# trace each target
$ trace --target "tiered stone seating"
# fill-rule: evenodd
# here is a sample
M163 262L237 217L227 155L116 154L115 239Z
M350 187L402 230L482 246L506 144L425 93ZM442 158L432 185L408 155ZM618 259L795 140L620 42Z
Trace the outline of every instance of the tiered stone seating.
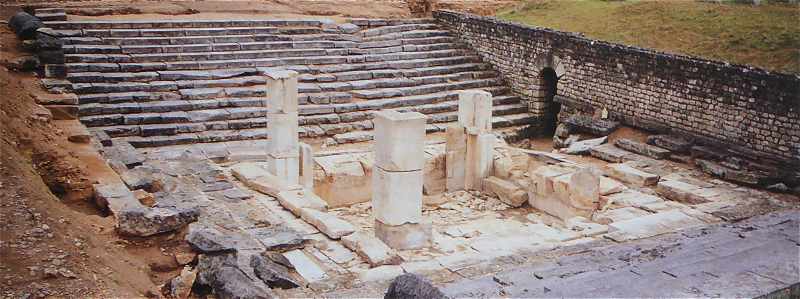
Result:
M391 109L422 112L429 116L428 132L443 131L448 124L455 121L457 107L455 90L482 88L494 94L495 127L524 126L532 120L520 98L512 94L492 68L450 34L428 19L400 20L352 20L362 29L351 34L324 20L273 20L85 21L52 21L45 24L64 35L67 78L78 96L80 120L86 125L137 147L145 147L267 138L265 129L268 124L263 100L266 93L262 72L275 68L291 69L301 73L299 88L301 137L328 137L339 143L366 140L372 127L372 110ZM356 132L364 132L362 137L352 138Z

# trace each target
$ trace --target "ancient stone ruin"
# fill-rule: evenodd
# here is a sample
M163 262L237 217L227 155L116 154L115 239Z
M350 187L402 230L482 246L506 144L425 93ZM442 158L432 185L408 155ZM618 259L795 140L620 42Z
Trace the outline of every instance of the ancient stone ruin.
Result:
M54 95L41 101L56 118L77 120L87 128L83 132L117 176L93 185L97 205L114 217L120 235L143 237L181 231L196 257L182 274L166 283L169 296L184 297L178 287L188 285L221 298L253 298L310 296L373 297L388 293L414 297L709 296L756 296L799 282L797 262L797 199L800 183L800 77L597 41L582 36L450 11L435 11L430 19L384 19L270 18L198 20L161 19L113 20L74 18L57 9L40 9L36 14L42 22L32 37L40 44L45 77L41 84ZM769 277L770 287L735 284L755 277ZM646 131L644 139L618 135L622 127ZM730 237L749 230L735 223L752 223L752 239ZM529 141L543 136L552 149L536 149ZM716 249L726 257L710 261ZM697 236L707 234L718 239L703 241Z

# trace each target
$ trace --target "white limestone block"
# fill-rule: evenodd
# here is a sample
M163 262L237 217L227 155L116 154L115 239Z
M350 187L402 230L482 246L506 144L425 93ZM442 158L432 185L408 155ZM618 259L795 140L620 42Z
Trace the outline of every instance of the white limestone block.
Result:
M294 156L287 156L279 157L272 153L267 155L268 171L275 176L280 178L288 185L299 185L299 157L295 151Z
M432 223L428 221L424 221L420 223L409 223L401 225L387 225L375 219L375 234L377 238L381 240L390 247L397 250L403 250L425 248L431 246L432 236Z
M408 171L421 170L424 166L424 155L426 124L426 115L416 112L408 112L404 113L391 110L382 110L374 113L374 141L375 165L389 171Z
M299 189L301 190L290 190L279 192L275 197L280 204L295 215L300 217L302 209L307 208L323 211L327 211L327 205L325 201L321 199L312 192L308 190Z
M399 225L407 223L420 223L422 216L422 196L423 174L422 170L403 172L395 172L387 171L379 167L374 167L372 175L372 206L375 219L389 225Z
M621 192L627 189L627 187L615 180L601 175L600 180L600 195L603 196Z
M639 170L625 163L621 163L617 164L608 164L608 175L621 181L635 185L639 187L655 185L659 180L659 176Z
M528 194L522 187L518 186L512 182L493 176L484 179L483 184L485 192L496 195L501 201L513 207L519 207L528 201Z
M646 238L683 229L704 225L705 223L678 210L668 210L670 211L661 212L614 223L609 225L609 232L606 237L619 242L623 241Z
M465 182L465 188L469 190L482 190L481 185L483 179L491 175L491 170L493 159L494 145L496 138L492 133L487 133L476 135L468 135L467 140L467 156Z
M549 195L554 192L553 179L558 176L571 172L573 170L557 165L547 165L538 167L529 171L532 183L531 186L533 193L540 195Z
M624 208L613 209L597 213L592 216L593 220L598 223L603 224L608 224L627 220L647 215L651 214L650 213L641 209L633 207L622 207Z
M299 169L300 183L304 188L309 190L313 190L314 184L314 160L312 148L309 144L303 143L299 143L299 158L300 164Z
M278 70L274 71L265 72L266 80L267 107L268 113L296 113L298 110L298 96L297 79L298 73L294 71L287 71Z
M379 239L365 232L357 232L352 234L342 237L342 242L344 246L353 251L369 263L371 267L374 267L382 265L397 265L401 263L402 259L397 253L397 252L389 247Z
M458 92L458 123L465 128L472 134L479 134L491 132L492 126L491 117L492 119L492 95L488 92L480 90L466 90Z
M423 170L423 195L434 195L444 193L446 190L446 171L445 148L445 143L432 146L427 146L425 150L425 164Z
M328 278L328 276L322 267L304 252L299 249L294 250L283 253L283 255L301 277L309 283L319 281Z
M616 193L606 196L607 201L611 202L611 205L617 207L628 207L628 206L640 208L647 205L651 204L655 204L664 202L664 200L656 196L646 194L632 189L628 189L618 193Z
M465 186L466 164L467 135L463 126L457 125L447 127L446 132L445 166L446 176L446 190L449 192L463 190Z
M337 239L355 232L355 227L350 223L339 218L332 214L309 208L302 208L300 211L301 218L318 229L327 236L332 239Z
M376 267L359 273L359 280L362 282L385 281L392 280L398 276L404 274L403 268L398 265L384 265L382 266Z
M714 200L717 194L706 192L704 192L704 188L701 188L695 185L675 180L666 180L658 182L656 188L656 192L661 195L671 200L689 204L697 204L709 202Z
M268 123L267 127L268 139L268 153L286 155L289 153L297 154L299 144L298 125L298 115L296 111L291 113L267 113L267 119Z
M570 199L570 203L575 207L581 209L587 209L592 210L596 209L600 198L600 176L590 169L586 168L582 168L575 171L570 177L569 187Z

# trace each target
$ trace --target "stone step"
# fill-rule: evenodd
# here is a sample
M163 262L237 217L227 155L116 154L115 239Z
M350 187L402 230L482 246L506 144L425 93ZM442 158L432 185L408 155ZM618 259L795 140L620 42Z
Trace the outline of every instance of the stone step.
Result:
M266 127L256 127L258 128L235 129L215 129L198 132L179 133L172 135L149 136L145 137L139 136L130 136L114 138L114 142L122 141L128 142L133 146L138 148L149 147L155 147L186 144L237 141L244 140L267 139L268 136ZM530 114L518 114L493 117L493 126L496 128L504 128L514 126L523 126L529 124L535 120ZM325 136L324 129L317 125L299 127L299 134L301 138L313 138ZM427 129L428 133L445 131L446 127L456 123L452 121L435 124L429 124ZM362 124L360 125L353 125L353 129L345 132L366 131L371 130L371 126Z
M145 37L172 37L195 36L218 36L241 35L274 34L317 34L322 33L322 29L318 27L271 27L227 27L205 28L160 28L138 29L82 29L80 36L87 37L116 38Z
M325 24L333 23L331 20L323 19L239 19L237 20L91 20L67 21L45 22L46 27L52 28L58 30L100 29L141 29L164 28L208 28L231 27L319 27Z
M180 45L107 45L82 44L65 45L64 50L66 54L147 54L170 53L207 52L214 52L260 50L297 49L321 49L344 48L352 48L356 46L354 42L322 41L278 41L274 42L231 43Z
M344 43L353 43L359 41L361 38L347 34L342 34L323 33L319 34L290 35L286 34L265 34L243 35L205 36L161 37L109 37L105 38L99 37L71 36L61 38L66 45L97 45L138 46L155 46L159 45L164 46L177 46L181 45L186 46L229 43L240 43L273 42L282 41L286 42L297 41L336 41Z
M432 23L436 22L435 19L429 18L420 18L398 19L384 19L362 18L352 18L348 20L348 21L356 25L369 28L369 27L392 26L408 24L417 24Z
M451 33L447 30L413 30L411 31L407 31L392 33L381 35L368 37L364 37L363 41L367 42L371 42L393 40L398 39L421 38L426 37L447 36L451 36Z
M210 52L166 53L142 54L65 54L66 63L146 63L161 62L170 63L198 61L237 60L272 58L295 58L329 56L333 57L344 56L350 61L378 62L458 56L466 54L468 50L460 49L450 49L426 51L416 51L380 54L358 55L351 55L348 49L336 48L338 49L289 49Z
M389 98L394 97L416 95L454 90L473 89L498 85L502 84L501 80L496 78L492 78L488 79L481 79L447 83L440 83L416 86L396 88L381 88L375 89L353 90L351 92L354 97L361 99L368 99Z
M371 37L394 33L409 31L422 30L430 30L437 29L438 25L434 23L414 23L416 24L411 24L393 25L383 26L362 30L356 34L362 37Z
M246 126L238 119L247 119L255 117L265 117L265 107L260 98L230 98L223 101L204 101L195 103L186 101L168 101L158 102L154 106L117 105L108 108L121 113L82 116L81 120L87 127L102 127L108 135L114 137L138 135L146 136L185 132L194 132L221 127L216 122L234 121L236 129ZM333 125L332 128L324 129L326 133L332 130L337 134L354 127L345 123L371 121L374 111L337 113L333 107L316 106L308 107L300 105L300 125ZM408 106L392 106L386 107L402 111L414 111L430 115L429 123L447 122L457 120L457 96L441 98L427 104ZM493 114L498 115L518 114L527 112L527 106L515 96L498 96L494 100ZM213 121L210 125L201 126L197 123L206 124ZM252 124L264 123L259 121ZM156 131L158 128L165 131Z
M144 63L69 63L65 64L68 72L132 72L159 71L198 70L216 70L234 68L273 67L287 67L301 65L304 69L320 72L337 72L361 70L400 69L412 69L482 62L478 56L454 56L450 57L415 59L367 63L358 60L361 56L319 56L311 57L268 58L208 61L191 61Z

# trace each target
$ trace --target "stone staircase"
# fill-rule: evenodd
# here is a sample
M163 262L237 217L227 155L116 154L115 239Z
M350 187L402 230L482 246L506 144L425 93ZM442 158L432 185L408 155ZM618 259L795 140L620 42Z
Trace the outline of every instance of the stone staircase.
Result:
M507 88L497 72L448 32L429 19L391 20L353 19L351 23L360 26L339 25L323 20L270 20L55 21L44 22L63 36L67 75L72 91L78 95L78 114L82 122L91 129L104 132L114 140L126 141L136 147L147 147L266 138L265 80L260 74L275 67L299 71L300 137L324 137L328 143L344 143L371 140L372 111L386 109L420 112L429 115L427 132L440 132L456 119L457 101L456 90L485 89L494 95L494 127L516 130L534 121L525 104Z

